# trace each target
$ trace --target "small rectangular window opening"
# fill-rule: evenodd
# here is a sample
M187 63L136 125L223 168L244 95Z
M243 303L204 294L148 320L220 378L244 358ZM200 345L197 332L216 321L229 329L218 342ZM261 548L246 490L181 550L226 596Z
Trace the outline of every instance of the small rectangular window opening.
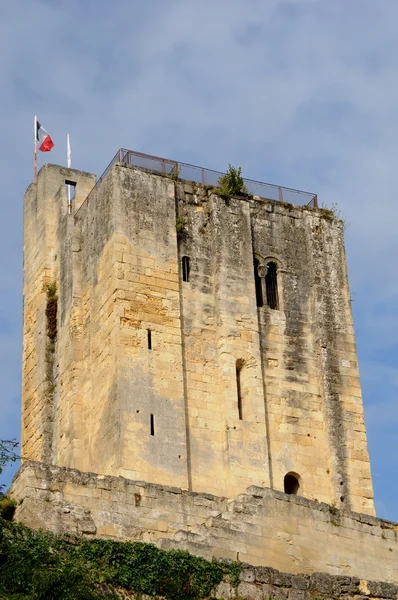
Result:
M65 180L65 184L67 189L68 215L72 213L72 206L76 191L76 182L68 180Z
M154 415L152 414L150 414L150 435L153 436L155 435L154 420Z
M256 298L256 302L258 307L262 307L263 305L263 297L262 284L262 280L259 274L259 260L255 258L254 261L254 270L255 284Z
M188 256L183 256L182 259L182 273L184 283L189 281L190 269L190 260Z
M148 349L151 350L152 350L152 342L151 331L149 328L147 331L147 337Z
M242 408L242 404L241 383L241 361L237 361L236 364L236 384L237 388L238 408L238 412L239 420L243 420Z

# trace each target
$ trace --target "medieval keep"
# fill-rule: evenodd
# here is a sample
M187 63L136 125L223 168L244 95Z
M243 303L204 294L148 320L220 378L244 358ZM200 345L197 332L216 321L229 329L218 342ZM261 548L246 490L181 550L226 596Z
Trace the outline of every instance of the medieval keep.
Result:
M99 181L91 174L46 163L26 192L24 204L24 305L22 419L22 466L11 488L20 503L16 517L32 526L119 539L142 539L170 547L186 547L203 555L230 557L294 572L324 571L394 581L393 566L397 550L396 531L385 524L382 539L379 519L375 519L372 487L343 240L343 224L329 211L316 208L313 196L247 181L248 193L228 198L217 194L215 173L128 151L119 151ZM365 535L380 547L379 560L369 557L366 565L358 546ZM73 199L68 203L67 184L73 188ZM340 519L338 528L331 522L331 512Z

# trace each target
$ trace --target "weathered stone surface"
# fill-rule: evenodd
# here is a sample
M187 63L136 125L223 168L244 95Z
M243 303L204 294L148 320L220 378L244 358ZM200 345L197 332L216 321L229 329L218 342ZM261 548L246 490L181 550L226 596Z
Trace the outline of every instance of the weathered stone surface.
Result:
M370 595L379 597L380 598L384 598L393 599L397 598L398 592L398 586L390 584L383 582L368 582L367 586L369 591Z
M23 402L22 455L32 459L107 475L112 474L173 487L233 498L251 486L284 490L284 475L295 472L300 481L300 495L373 515L372 489L345 262L342 223L324 211L244 197L224 199L205 186L173 180L125 165L115 163L89 195L95 179L93 175L46 164L25 194L25 228ZM58 301L56 341L50 348L46 334L46 284L56 282ZM277 270L274 305L268 296L266 276L273 264ZM77 182L71 213L67 209L65 181ZM242 511L256 515L256 502L242 504ZM182 258L189 259L189 281L184 281ZM237 364L241 396L238 403ZM182 231L176 232L176 217Z
M387 538L386 532L396 532L397 524L383 521L383 529L376 518L375 524L364 525L361 514L333 509L332 513L324 511L319 503L267 489L262 495L257 488L254 495L241 493L236 500L196 493L154 484L147 485L120 477L103 476L40 463L25 461L13 482L11 493L18 502L15 518L34 528L48 529L57 533L81 534L87 537L139 540L154 542L164 549L181 548L209 559L215 557L248 563L242 573L242 582L274 585L285 590L308 591L322 595L368 595L390 598L396 588L373 583L377 587L368 589L362 580L382 581L397 584L396 557L398 542ZM241 510L246 506L256 506L256 512ZM372 548L372 552L362 552L359 548ZM341 524L336 526L336 518Z
M393 586L365 582L370 579L396 583L397 525L374 518L373 495L345 260L342 223L324 211L247 197L221 198L206 186L177 181L122 164L114 164L96 188L94 175L46 164L24 196L24 305L22 419L22 456L39 462L24 462L11 491L18 500L17 518L34 527L87 536L152 541L163 547L182 547L207 558L222 557L259 566L245 569L240 586L252 586L253 598L265 594L266 586L274 586L276 598L303 600L315 595L393 598ZM47 285L57 284L56 338L49 338ZM284 494L286 474L297 477L300 496ZM68 211L65 181L77 182L72 208ZM277 273L270 291L271 272Z
M254 568L246 568L241 571L240 578L241 582L248 582L250 583L255 581L256 577Z
M264 600L263 592L262 588L257 586L250 583L242 582L244 583L240 583L237 589L237 596L244 598L250 598L250 600Z

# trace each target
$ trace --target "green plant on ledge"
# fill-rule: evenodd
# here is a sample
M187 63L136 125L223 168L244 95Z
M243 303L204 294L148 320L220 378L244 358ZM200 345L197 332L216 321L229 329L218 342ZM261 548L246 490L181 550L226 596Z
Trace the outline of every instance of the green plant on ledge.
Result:
M325 217L330 219L335 218L341 221L343 225L344 230L346 230L350 223L345 219L341 212L341 210L336 203L332 203L331 208L329 208L323 203L319 210L321 214Z
M171 179L175 181L177 181L179 177L179 167L177 163L168 173L167 176Z
M227 172L223 175L219 177L218 182L218 187L213 190L218 193L222 196L228 197L248 192L247 191L244 184L244 180L241 174L241 167L236 168L229 164Z
M176 220L176 228L177 236L178 240L183 240L188 234L186 227L187 223L186 217L182 216L178 216Z

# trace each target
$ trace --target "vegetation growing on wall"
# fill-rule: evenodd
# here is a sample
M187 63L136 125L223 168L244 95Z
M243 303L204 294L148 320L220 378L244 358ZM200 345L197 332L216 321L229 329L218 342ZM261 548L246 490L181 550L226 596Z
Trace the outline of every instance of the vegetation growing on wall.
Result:
M161 596L167 600L192 600L209 597L225 575L229 575L233 584L238 585L240 569L239 563L228 564L214 561L210 562L182 551L163 551L150 544L135 542L118 542L107 540L76 540L72 543L48 533L35 532L22 525L0 520L0 598L51 600L94 600L102 598L117 598L116 592L122 590L148 595L152 597Z
M322 215L323 216L330 219L336 218L340 220L343 224L343 227L345 231L349 225L349 224L342 214L341 210L340 209L337 204L338 203L332 203L331 208L328 208L324 203L319 210Z
M176 164L169 172L167 175L169 178L175 181L177 181L179 177L179 166Z
M54 283L48 284L46 291L47 295L46 315L47 331L47 335L51 342L55 342L57 334L57 304L58 300L57 291L57 287L56 282L52 282Z
M218 187L213 191L218 191L219 195L228 197L241 194L242 193L246 193L246 189L244 184L244 180L241 174L241 167L236 168L229 164L228 169L225 175L220 176L218 180Z
M179 241L183 240L187 237L188 233L186 226L187 225L187 221L185 217L183 216L178 216L176 220L176 227L177 237Z
M46 369L47 391L50 396L53 393L55 388L54 375L54 358L55 346L57 335L57 309L58 305L57 286L56 282L53 282L47 286L46 291L47 296L46 311L46 331L48 340L46 346Z

